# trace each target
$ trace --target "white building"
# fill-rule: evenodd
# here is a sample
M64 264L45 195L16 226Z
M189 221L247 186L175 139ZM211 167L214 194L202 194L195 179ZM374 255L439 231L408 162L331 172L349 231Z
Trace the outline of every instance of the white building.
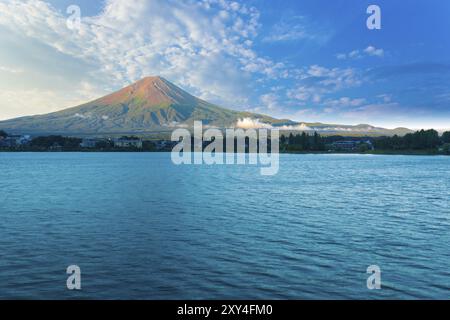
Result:
M114 146L120 148L136 148L141 149L143 146L142 140L138 138L127 138L124 137L114 140Z

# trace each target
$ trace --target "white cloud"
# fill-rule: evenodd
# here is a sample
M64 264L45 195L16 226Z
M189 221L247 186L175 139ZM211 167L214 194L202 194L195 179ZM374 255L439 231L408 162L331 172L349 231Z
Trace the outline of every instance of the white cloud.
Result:
M287 63L278 62L257 53L254 44L259 38L260 27L258 10L243 2L223 0L144 0L138 1L106 0L104 10L96 16L83 16L80 30L68 30L64 11L60 12L44 1L32 0L25 1L0 0L0 45L3 51L11 51L10 56L14 55L18 50L4 45L4 33L11 35L11 42L21 42L22 61L2 61L0 68L0 119L32 114L46 113L85 102L117 89L148 75L161 75L199 97L225 106L237 108L261 103L260 110L267 111L273 115L318 117L317 108L305 109L307 104L318 105L326 101L328 95L343 89L359 86L363 81L360 74L353 68L337 68L314 65L297 68ZM275 42L318 37L306 27L303 18L285 22L287 33L283 34L282 23L269 35ZM359 56L383 56L384 50L370 46L365 49L339 55L341 59L355 58ZM271 88L276 79L289 79L287 87L275 92ZM299 105L304 108L296 114L282 109L287 106ZM7 83L13 77L16 87ZM254 84L258 84L258 90L251 90ZM29 69L33 62L34 70Z
M362 98L358 98L354 99L347 97L340 97L342 98L334 99L329 99L324 102L324 105L335 110L343 108L357 107L360 106L366 102L366 99Z
M304 123L296 124L292 125L274 126L270 124L263 123L258 119L246 118L242 118L244 119L239 119L236 123L235 127L237 128L244 129L258 129L262 128L267 129L290 130L295 131L309 131L314 130L308 126Z
M348 56L349 58L354 59L360 58L362 57L359 51L360 50L354 50L352 51L348 54Z
M405 119L408 115L407 110L398 103L396 102L390 102L388 103L375 103L367 104L346 112L342 114L345 118L356 119L366 121L377 119L377 120L383 117L388 113L392 119Z
M336 92L343 89L359 86L363 82L363 78L353 68L328 68L316 65L312 65L297 73L296 78L298 82L296 87L288 89L286 93L287 97L296 101L305 102L312 102L316 104L321 102L324 95Z
M294 89L290 89L287 91L287 95L289 98L301 101L308 101L313 94L315 90L314 88L303 86L301 86Z
M23 69L19 69L6 66L1 66L0 64L0 72L3 72L15 74L23 73L24 71Z
M301 131L310 131L315 130L304 123L302 123L298 125L286 125L278 127L277 128L277 129L282 130Z
M286 74L284 65L259 56L252 48L253 44L252 40L257 34L259 27L259 12L254 8L238 2L223 0L184 1L162 0L129 1L107 0L104 9L99 15L91 17L82 17L80 30L69 30L66 25L66 17L44 1L30 0L26 2L11 0L0 2L0 26L7 28L13 33L21 35L50 47L65 56L86 62L92 67L89 76L116 89L148 75L161 75L202 98L227 105L246 104L251 77L280 77Z
M93 96L86 92L80 92L78 89L71 92L65 92L65 94L60 94L50 90L26 89L17 89L15 90L0 90L1 114L0 118L1 120L17 117L24 115L29 115L42 114L60 110L62 106L67 107L74 106L82 103Z
M273 26L269 34L263 38L263 42L285 42L303 40L312 40L320 42L326 42L330 36L330 30L325 31L321 30L320 31L318 26L314 26L305 16L297 16L282 19L277 23Z
M303 39L307 39L312 37L306 30L304 25L299 23L293 24L286 23L282 22L275 25L271 33L267 36L263 38L263 41L268 42L276 42L291 41Z
M369 45L371 46L369 46L363 50L354 50L348 53L340 53L336 55L336 58L340 60L351 59L360 59L367 56L382 57L384 57L384 50L380 48L374 48L376 47Z
M269 94L265 94L260 97L260 100L263 104L268 110L275 110L279 108L279 103L278 99L279 99L278 95L277 95L273 93L267 93Z
M265 128L270 129L273 127L269 124L263 123L259 119L245 118L241 118L243 119L238 119L235 126L236 128L247 129L254 129Z
M380 99L385 103L388 103L392 101L392 95L390 94L381 94L376 97Z
M378 49L372 46L369 46L363 51L367 54L371 56L383 57L384 55L384 50L382 49Z

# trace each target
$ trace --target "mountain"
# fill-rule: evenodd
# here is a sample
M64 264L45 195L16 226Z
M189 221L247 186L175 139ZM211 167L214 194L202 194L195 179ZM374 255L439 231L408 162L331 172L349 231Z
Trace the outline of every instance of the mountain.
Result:
M313 123L307 123L305 124L308 128L305 130L321 132L322 134L335 135L351 136L355 135L380 136L385 135L390 136L397 135L402 136L409 133L413 133L414 131L408 128L400 127L393 129L388 129L380 127L376 127L368 124L348 125L333 124Z
M194 120L202 120L204 125L208 125L220 127L231 127L241 118L251 117L260 119L265 122L275 123L280 121L266 116L226 109L207 102L193 96L161 77L147 77L116 92L91 102L79 106L48 114L24 117L0 122L0 128L9 132L16 132L34 134L119 134L132 133L137 134L168 130L179 125L192 125Z
M195 97L161 77L147 77L118 91L106 96L79 106L47 114L17 118L0 122L0 128L10 133L17 133L37 135L51 134L72 135L96 135L149 134L159 132L167 132L178 126L190 127L195 120L202 120L204 125L214 126L220 128L233 127L239 122L245 128L250 122L250 127L261 124L274 126L284 130L315 130L323 132L351 132L353 128L357 133L361 134L367 131L376 134L389 134L390 130L372 127L368 125L351 126L299 123L288 120L281 120L258 114L236 111L220 107Z

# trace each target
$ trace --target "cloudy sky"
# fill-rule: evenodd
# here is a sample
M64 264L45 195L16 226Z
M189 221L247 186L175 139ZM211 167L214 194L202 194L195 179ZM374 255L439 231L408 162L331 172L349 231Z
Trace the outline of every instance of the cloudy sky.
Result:
M450 128L450 1L401 0L255 0L239 1L217 0L107 0L103 1L79 0L24 1L0 0L0 119L51 112L82 103L116 90L147 75L160 75L195 95L226 107L257 112L300 121L351 124L367 123L388 127L406 126L412 128ZM382 30L368 30L366 8L371 4L380 5L382 16ZM78 28L73 9L73 4L80 8L81 22Z

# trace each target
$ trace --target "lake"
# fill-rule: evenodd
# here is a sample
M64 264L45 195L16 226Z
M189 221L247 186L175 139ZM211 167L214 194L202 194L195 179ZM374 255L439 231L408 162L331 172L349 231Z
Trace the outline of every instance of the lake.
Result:
M0 153L0 299L250 299L448 299L450 291L450 158L425 156L319 155L281 155L279 173L274 176L262 176L258 167L237 165L173 165L169 153ZM81 291L68 291L66 267L77 264L81 269ZM366 268L377 264L381 270L381 290L368 290Z

